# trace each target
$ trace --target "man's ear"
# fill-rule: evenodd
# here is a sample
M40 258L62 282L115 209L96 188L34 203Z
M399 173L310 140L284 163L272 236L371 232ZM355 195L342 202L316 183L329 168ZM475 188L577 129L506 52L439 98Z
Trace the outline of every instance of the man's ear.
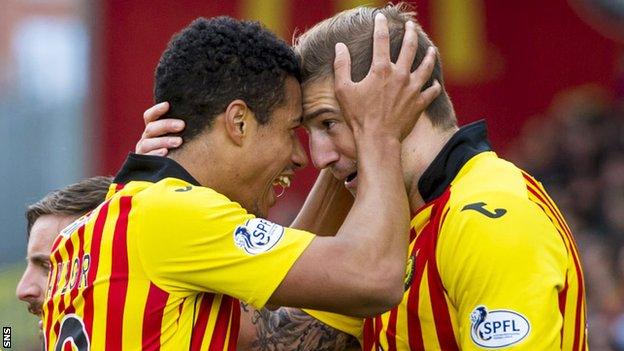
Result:
M253 117L253 113L243 100L238 99L231 102L225 110L224 121L226 131L229 138L237 145L242 146L244 138L249 134L249 129L250 125L255 118Z

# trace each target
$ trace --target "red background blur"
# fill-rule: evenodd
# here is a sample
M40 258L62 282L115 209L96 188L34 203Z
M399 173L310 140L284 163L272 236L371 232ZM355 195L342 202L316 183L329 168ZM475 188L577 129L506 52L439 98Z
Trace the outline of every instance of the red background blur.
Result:
M564 0L529 0L518 2L491 0L412 0L418 13L418 19L440 49L446 75L446 86L455 105L461 124L485 117L488 121L490 137L496 149L504 151L510 140L518 135L525 119L546 110L558 92L573 86L595 83L613 91L616 83L615 78L623 50L621 45L592 29L570 3ZM111 174L115 172L140 135L143 127L141 115L152 103L153 72L160 56L171 36L197 17L228 15L239 18L254 18L262 21L288 41L296 28L301 31L345 8L352 7L357 1L333 0L306 1L302 0L232 1L183 0L111 1L103 3L99 47L95 52L99 61L101 123L96 120L102 143L95 159L102 160L96 173ZM301 198L313 182L316 171L310 167L299 175L287 197ZM367 1L368 4L379 5L380 1Z

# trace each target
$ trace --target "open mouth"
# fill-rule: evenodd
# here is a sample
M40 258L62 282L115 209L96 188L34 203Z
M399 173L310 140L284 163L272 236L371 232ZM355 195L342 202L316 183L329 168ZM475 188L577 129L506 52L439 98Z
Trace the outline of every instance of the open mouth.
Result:
M285 175L281 175L274 179L273 184L275 186L280 186L284 188L286 188L290 187L291 183L291 178Z
M357 172L358 171L354 172L348 175L345 181L348 183L349 182L353 181L357 176Z

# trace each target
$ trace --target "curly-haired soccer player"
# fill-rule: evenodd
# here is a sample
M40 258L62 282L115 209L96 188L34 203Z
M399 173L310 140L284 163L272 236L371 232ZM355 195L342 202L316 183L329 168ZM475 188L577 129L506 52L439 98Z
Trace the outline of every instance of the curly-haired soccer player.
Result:
M212 19L198 19L171 40L156 69L154 94L157 101L170 101L170 117L182 118L187 126L182 133L184 144L164 157L131 154L114 180L115 186L101 206L64 229L52 246L51 272L43 315L46 349L59 351L68 345L77 350L232 350L236 347L240 318L239 300L261 309L265 304L305 307L362 316L375 315L397 304L402 296L408 236L409 210L400 161L400 142L441 87L437 84L420 92L430 73L431 63L410 74L416 45L406 45L397 64L390 63L387 26L377 26L374 64L368 77L359 83L345 82L337 87L357 143L360 190L353 206L335 237L318 237L308 231L286 228L262 218L275 201L274 184L289 185L295 170L306 165L308 159L293 130L300 126L302 113L298 61L290 47L256 23L221 17ZM335 62L341 73L350 66L343 56Z

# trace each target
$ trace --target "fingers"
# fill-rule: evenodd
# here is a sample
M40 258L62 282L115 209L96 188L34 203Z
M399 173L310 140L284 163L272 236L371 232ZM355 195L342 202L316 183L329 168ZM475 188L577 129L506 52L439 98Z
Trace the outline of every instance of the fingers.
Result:
M423 60L416 70L411 74L412 79L419 89L429 80L433 71L435 65L436 57L436 51L434 47L430 46L427 51L427 53Z
M146 155L159 156L166 156L168 152L168 149L162 148L160 149L154 150L147 153L146 154Z
M407 21L405 25L405 33L403 39L401 50L398 58L396 64L399 69L407 72L411 72L411 67L414 61L418 47L418 34L416 29L416 25L411 21Z
M352 83L351 76L351 61L349 51L347 47L344 43L337 43L335 47L335 51L336 55L334 63L334 67L335 87L338 93L341 89L341 88Z
M156 138L146 138L139 141L136 146L135 151L138 154L146 154L161 155L162 149L166 149L164 150L175 148L181 145L182 141L182 137L158 137Z
M379 13L375 17L375 24L373 38L373 56L371 68L371 72L383 73L390 69L391 65L390 56L389 32L386 18L383 14Z
M169 103L167 102L162 102L151 107L145 111L143 116L145 125L148 125L149 123L157 120L169 110Z
M143 135L143 139L159 137L163 136L167 134L179 132L183 130L185 125L184 121L176 119L165 119L161 120L158 120L148 123L144 131Z
M429 105L433 100L439 96L442 91L442 89L441 85L437 79L436 79L431 86L422 92L421 92L420 96L421 102L423 106L429 106Z

